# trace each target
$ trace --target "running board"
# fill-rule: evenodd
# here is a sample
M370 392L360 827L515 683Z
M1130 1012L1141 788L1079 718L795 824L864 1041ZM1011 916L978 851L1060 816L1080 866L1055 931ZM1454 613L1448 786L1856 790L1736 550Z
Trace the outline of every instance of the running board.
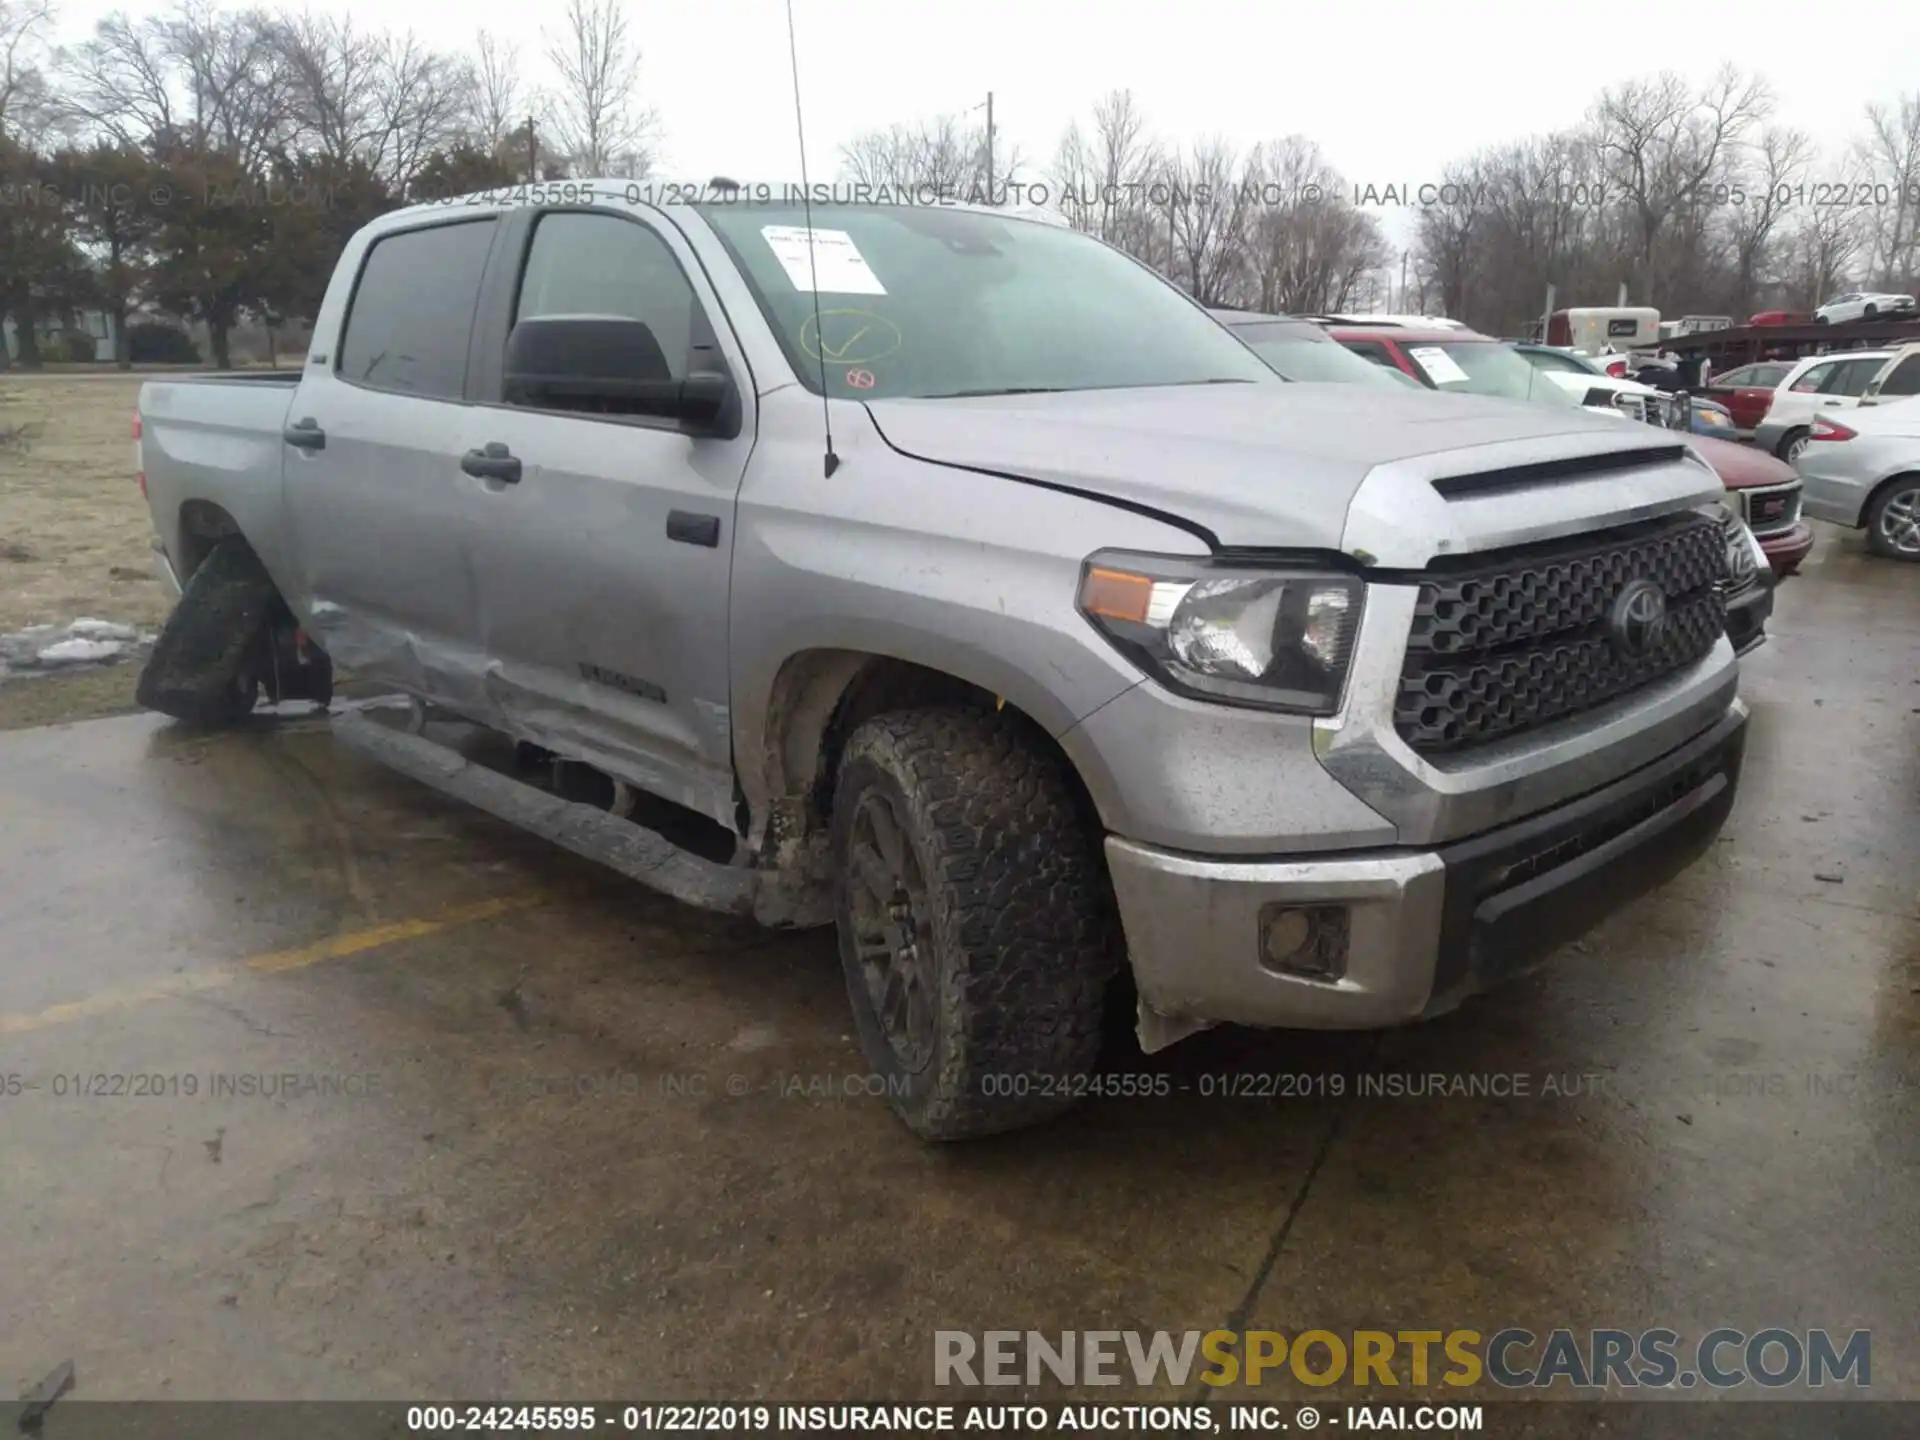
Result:
M344 746L423 783L606 866L672 898L702 909L743 916L755 914L758 871L715 863L683 849L657 833L590 805L566 800L475 763L443 744L386 726L351 711L333 718L330 731Z

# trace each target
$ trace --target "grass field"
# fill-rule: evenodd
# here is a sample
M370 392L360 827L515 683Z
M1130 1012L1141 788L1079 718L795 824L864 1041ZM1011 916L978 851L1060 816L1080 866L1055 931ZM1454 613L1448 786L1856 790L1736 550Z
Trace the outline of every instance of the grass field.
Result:
M99 378L0 378L0 631L14 631L36 623L62 623L88 616L153 627L165 617L172 598L153 575L150 516L136 483L131 420L140 377L112 375Z
M141 376L109 374L96 378L0 376L0 632L91 616L153 628L167 615L173 598L153 575L149 513L135 481L131 418ZM101 669L11 680L0 685L0 730L131 710L136 666L122 664Z

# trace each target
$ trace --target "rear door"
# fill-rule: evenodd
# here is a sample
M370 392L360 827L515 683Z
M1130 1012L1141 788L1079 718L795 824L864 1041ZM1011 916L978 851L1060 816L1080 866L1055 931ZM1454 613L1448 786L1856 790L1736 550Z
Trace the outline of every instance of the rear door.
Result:
M1907 346L1881 367L1867 385L1858 403L1867 406L1920 395L1920 346Z
M464 396L474 312L499 222L491 215L467 216L379 234L362 253L345 319L326 364L316 355L306 370L290 412L284 498L304 616L335 662L360 674L463 709L478 684L473 573L466 541L458 460L467 414Z
M1834 367L1833 372L1822 385L1817 403L1819 409L1851 409L1859 405L1868 386L1887 364L1884 357L1876 357L1843 359Z
M496 723L516 736L568 753L732 827L734 799L729 702L728 613L736 499L755 436L751 378L716 298L685 239L658 210L559 209L516 216L498 291L488 296L486 392L469 416L460 450L503 449L521 462L518 481L462 477L479 589L478 638L489 656L489 685ZM673 380L723 361L743 393L745 420L736 438L690 437L673 421L649 417L523 409L505 403L499 379L506 339L521 318L562 315L623 317L646 322Z

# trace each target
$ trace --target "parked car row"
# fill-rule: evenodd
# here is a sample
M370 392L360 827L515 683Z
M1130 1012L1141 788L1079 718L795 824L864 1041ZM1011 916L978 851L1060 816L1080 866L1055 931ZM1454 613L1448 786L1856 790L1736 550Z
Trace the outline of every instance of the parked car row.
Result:
M1458 325L1402 316L1343 317L1311 323L1302 319L1216 309L1214 313L1284 376L1303 381L1319 379L1403 386L1583 408L1624 419L1667 426L1675 415L1670 398L1647 386L1597 373L1589 360L1559 348L1503 342ZM1792 575L1813 548L1813 534L1799 514L1799 481L1789 465L1731 442L1731 417L1716 425L1696 419L1694 444L1718 475L1758 543L1765 564L1776 581ZM1748 649L1762 642L1770 596L1730 608L1729 629L1737 648ZM1357 367L1333 355L1343 350L1372 363ZM1724 406L1702 408L1725 415Z

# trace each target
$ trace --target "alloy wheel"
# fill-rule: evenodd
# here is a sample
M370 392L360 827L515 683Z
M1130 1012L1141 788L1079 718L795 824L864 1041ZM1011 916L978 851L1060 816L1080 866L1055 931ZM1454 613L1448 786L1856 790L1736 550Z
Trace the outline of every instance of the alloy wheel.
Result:
M934 1048L937 981L927 884L893 803L884 795L869 792L862 800L852 825L849 882L854 943L874 1016L903 1071L918 1072L928 1065Z
M1881 536L1890 547L1905 556L1920 556L1920 485L1903 489L1892 495L1881 510L1878 525Z

